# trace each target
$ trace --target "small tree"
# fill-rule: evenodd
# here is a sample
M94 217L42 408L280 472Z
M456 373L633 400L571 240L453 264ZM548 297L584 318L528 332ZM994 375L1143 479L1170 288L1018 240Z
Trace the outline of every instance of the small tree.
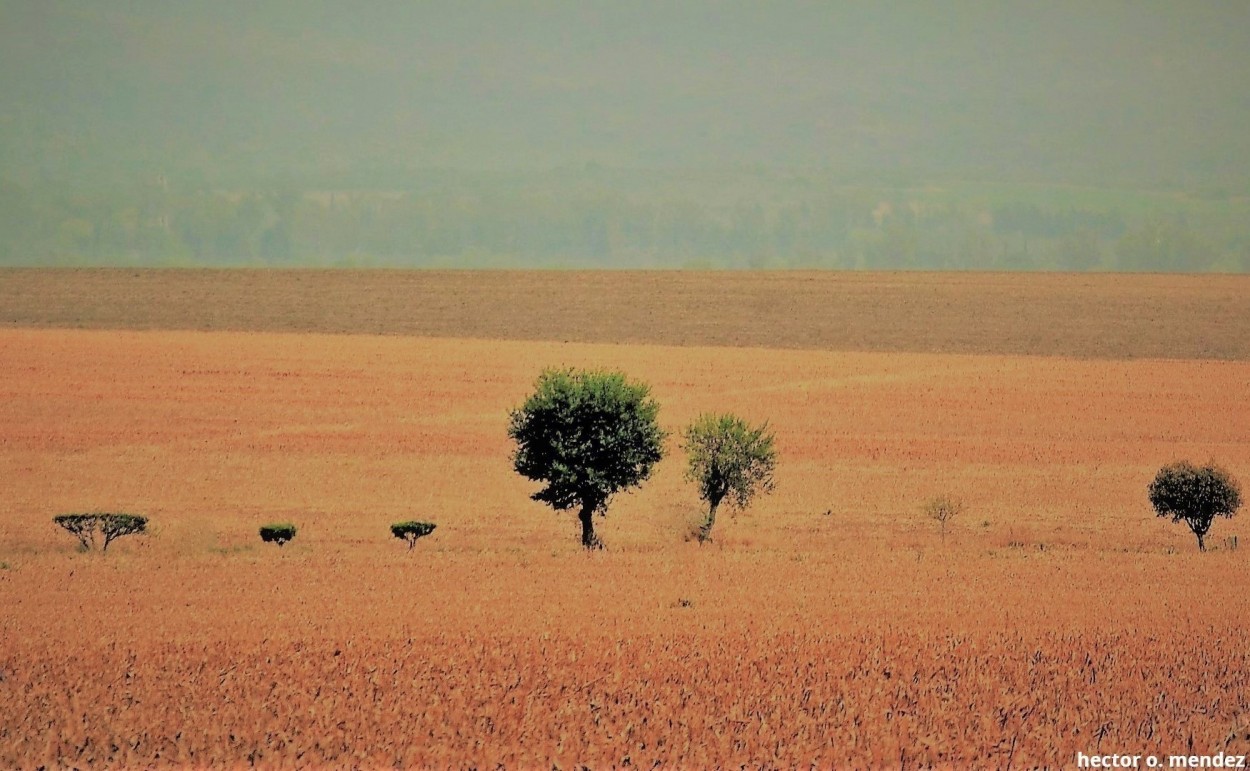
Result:
M436 524L414 521L406 521L392 524L391 529L393 536L407 542L409 551L413 548L417 540L432 533L436 529Z
M1197 538L1200 551L1205 551L1205 538L1216 516L1232 517L1242 504L1239 485L1227 472L1215 465L1196 467L1185 460L1162 467L1148 488L1149 499L1159 517L1171 517L1174 522L1185 521Z
M776 464L774 438L765 425L752 427L739 417L730 414L720 415L705 414L701 416L684 431L684 448L688 455L687 479L697 484L700 497L709 504L708 514L697 535L700 544L709 539L719 506L726 500L740 509L746 507L757 494L770 492L773 488L773 475Z
M89 513L54 516L54 522L78 538L83 550L89 550L94 546L96 531L100 532L103 537L102 551L106 551L111 542L120 537L146 532L148 520L142 516L118 513Z
M922 510L927 517L938 522L940 527L941 537L945 539L948 521L959 515L965 509L962 501L945 495L941 495L931 499L923 505Z
M297 529L296 526L290 523L274 523L260 527L259 533L262 540L267 543L277 543L280 547L295 537Z
M628 382L622 373L597 371L547 370L539 376L534 392L521 407L510 412L509 436L518 444L512 458L515 470L526 478L547 484L531 496L558 511L578 508L582 543L586 549L603 548L602 540L594 533L593 514L605 515L613 495L640 485L649 477L654 466L662 458L664 434L656 422L658 407L645 384Z

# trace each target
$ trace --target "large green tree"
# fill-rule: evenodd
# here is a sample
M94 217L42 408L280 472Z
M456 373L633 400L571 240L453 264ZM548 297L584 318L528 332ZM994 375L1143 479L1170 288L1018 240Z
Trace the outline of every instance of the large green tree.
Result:
M1205 538L1216 516L1232 517L1242 504L1239 485L1227 472L1215 465L1197 467L1185 460L1162 467L1148 488L1149 498L1158 516L1172 518L1174 522L1185 521L1197 538L1200 551L1205 551Z
M745 508L757 494L772 491L776 458L773 436L765 425L754 427L732 414L717 415L704 414L686 429L684 446L688 456L687 478L698 486L700 497L709 504L708 513L697 534L700 542L707 540L714 525L718 507L726 500L740 508Z
M645 384L628 381L622 373L566 369L543 371L533 393L520 408L510 411L509 435L517 444L512 460L517 473L546 485L531 497L559 511L578 509L582 545L589 549L603 547L594 530L593 515L605 515L613 495L637 486L649 478L655 464L662 458L665 434L656 423L658 407Z

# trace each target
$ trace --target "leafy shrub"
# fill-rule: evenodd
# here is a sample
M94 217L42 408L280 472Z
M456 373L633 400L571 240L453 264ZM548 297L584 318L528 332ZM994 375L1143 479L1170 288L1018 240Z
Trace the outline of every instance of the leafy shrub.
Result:
M296 525L289 523L274 523L265 525L260 527L259 532L262 541L269 543L277 543L280 547L295 537L297 530Z
M417 540L430 534L435 530L436 525L432 523L413 521L405 521L392 524L391 529L393 536L407 542L410 551L413 547Z

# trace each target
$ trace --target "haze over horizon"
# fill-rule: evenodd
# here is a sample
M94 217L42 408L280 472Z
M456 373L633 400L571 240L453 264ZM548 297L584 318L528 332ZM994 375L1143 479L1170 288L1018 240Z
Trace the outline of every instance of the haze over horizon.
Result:
M40 191L51 189L102 191L160 182L189 189L306 194L316 190L427 190L429 185L467 195L476 207L526 187L576 199L600 196L614 200L601 216L614 221L629 219L617 197L662 208L674 199L692 199L700 204L732 187L742 190L729 203L760 207L765 219L795 199L776 175L831 187L914 188L972 184L1178 191L1219 199L1250 194L1250 6L1240 2L810 3L683 2L369 3L350 7L320 0L262 2L0 2L0 200L13 211L44 212L60 205L57 227L80 218L98 232L100 219L74 213ZM104 259L100 247L49 246L51 235L16 234L19 224L0 222L0 255L82 252L82 259ZM499 213L480 214L468 252L499 254L502 247L479 240L486 223L510 227ZM1223 233L1211 263L1238 268L1241 257ZM1133 226L1131 204L1116 201L1094 213L1121 217ZM448 248L406 241L410 253L455 256ZM678 252L637 247L647 260L667 260ZM205 261L185 232L178 237L192 261ZM842 240L812 241L811 252L827 255ZM715 242L685 251L717 261ZM266 204L262 219L284 218L281 206ZM1085 207L1085 202L1062 200L1055 211ZM773 253L786 244L735 248ZM833 217L856 228L860 214ZM103 250L138 254L135 244ZM982 209L1018 202L995 198Z

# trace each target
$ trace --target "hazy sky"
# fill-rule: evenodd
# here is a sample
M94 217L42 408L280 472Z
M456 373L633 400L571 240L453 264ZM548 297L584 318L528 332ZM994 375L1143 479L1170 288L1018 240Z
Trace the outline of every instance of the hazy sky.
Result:
M0 173L26 177L108 176L151 168L274 175L395 167L544 168L591 163L629 167L792 167L1093 182L1216 184L1243 182L1250 173L1250 4L1243 0L992 2L361 2L270 0L207 2L0 0Z

